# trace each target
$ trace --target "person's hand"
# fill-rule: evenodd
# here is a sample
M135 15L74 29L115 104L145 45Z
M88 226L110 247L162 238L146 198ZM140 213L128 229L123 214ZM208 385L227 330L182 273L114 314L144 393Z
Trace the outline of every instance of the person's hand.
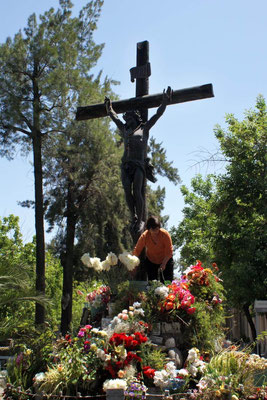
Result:
M166 264L161 264L160 266L160 270L163 271L165 270L166 266Z
M107 113L110 111L111 107L111 101L109 97L108 99L107 95L104 100L104 102L106 109Z
M172 90L170 86L168 86L166 91L164 88L163 93L163 100L166 104L171 102L172 92Z

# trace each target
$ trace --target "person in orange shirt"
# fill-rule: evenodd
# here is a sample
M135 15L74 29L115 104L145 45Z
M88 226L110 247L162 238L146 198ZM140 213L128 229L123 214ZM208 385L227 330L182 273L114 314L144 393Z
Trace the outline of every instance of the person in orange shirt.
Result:
M149 280L158 280L158 272L160 272L160 279L162 282L167 281L173 281L173 249L171 237L167 230L163 229L158 218L154 216L148 218L146 225L146 229L142 235L139 238L133 251L133 255L139 256L144 248L146 249L146 257L144 262L144 266Z

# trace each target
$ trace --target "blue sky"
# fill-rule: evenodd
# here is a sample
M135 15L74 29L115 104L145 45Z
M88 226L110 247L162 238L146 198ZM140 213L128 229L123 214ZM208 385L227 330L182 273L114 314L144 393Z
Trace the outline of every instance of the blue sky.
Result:
M95 43L105 43L105 47L96 71L103 70L103 74L121 82L114 89L121 99L135 96L135 85L130 82L129 69L136 64L136 43L147 39L150 44L150 58L152 73L150 80L150 94L159 93L169 85L175 90L209 83L213 83L215 98L169 106L162 117L150 132L166 149L168 158L179 171L183 184L189 186L192 178L196 173L214 172L214 167L193 165L205 156L205 152L215 152L218 146L213 131L215 124L224 125L225 113L233 113L239 119L243 118L245 110L254 107L256 98L260 93L266 98L267 90L267 60L266 51L267 29L266 19L267 11L267 0L105 0L95 37ZM0 158L0 182L2 193L0 200L0 216L4 217L11 213L20 216L21 226L25 241L29 241L34 233L34 215L32 211L23 209L16 202L33 198L33 173L31 165L31 156L26 160L18 156L11 162ZM58 0L11 0L7 2L2 0L0 4L1 29L0 36L1 43L27 25L27 17L34 12L38 15L51 7L58 8ZM180 185L175 186L162 178L154 185L166 186L165 214L170 215L169 226L177 225L182 218L183 201L180 191ZM75 14L87 2L79 0L73 0ZM221 165L216 165L216 169L219 173Z

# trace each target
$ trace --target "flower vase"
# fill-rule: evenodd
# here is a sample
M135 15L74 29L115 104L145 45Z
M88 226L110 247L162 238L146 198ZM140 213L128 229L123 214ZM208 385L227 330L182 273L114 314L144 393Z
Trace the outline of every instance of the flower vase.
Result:
M124 400L124 389L107 389L106 392L106 400Z

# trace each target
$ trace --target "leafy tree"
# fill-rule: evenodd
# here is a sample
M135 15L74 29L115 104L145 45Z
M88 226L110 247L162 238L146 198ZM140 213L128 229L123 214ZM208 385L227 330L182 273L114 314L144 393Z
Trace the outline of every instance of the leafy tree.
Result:
M176 248L181 248L180 257L180 262L184 267L193 264L198 259L207 265L214 261L215 257L213 249L213 244L216 227L216 216L214 212L213 207L215 196L214 189L214 178L211 174L204 181L200 174L191 180L192 192L185 186L181 186L181 191L184 197L185 206L183 210L184 217L182 221L176 229L172 228L172 234L173 242Z
M71 17L71 11L72 5L70 0L60 0L60 8L56 11L52 8L41 16L38 24L35 13L28 18L28 26L24 30L24 35L20 31L13 39L9 38L0 47L0 109L1 155L11 159L18 144L26 153L32 148L33 156L35 191L36 260L36 291L45 294L45 251L43 217L44 212L43 201L42 166L42 146L48 135L60 131L64 131L65 125L66 110L73 111L77 104L77 86L87 86L93 78L87 73L95 64L101 52L103 45L96 45L92 37L103 1L95 0L88 3L80 12L79 17ZM44 323L44 308L37 304L35 320L36 324Z
M57 317L58 313L57 306L61 293L60 277L61 271L58 267L58 261L48 252L46 256L47 280L47 299L35 295L34 282L35 273L34 268L36 259L35 252L36 245L34 240L29 243L24 243L19 226L19 218L11 215L0 220L0 322L0 337L19 336L23 330L32 328L34 313L34 305L36 301L47 307L49 316L48 322L54 326L57 322Z
M187 206L184 210L184 218L177 229L174 229L174 244L182 246L181 255L184 262L191 263L193 257L216 261L222 270L225 285L230 303L236 307L243 309L251 328L253 337L256 338L256 332L250 311L255 299L266 299L267 293L266 247L266 231L265 227L266 213L266 200L265 196L266 180L266 150L267 128L267 113L265 101L260 95L256 103L256 109L247 112L243 121L239 121L231 114L226 116L227 131L218 126L215 130L215 134L220 144L221 152L228 162L224 173L216 177L213 186L209 176L205 182L199 177L192 180L193 192L183 187L183 192Z
M259 95L256 104L256 108L247 112L243 121L239 121L232 115L228 115L226 119L228 126L227 130L217 127L214 133L219 141L222 152L229 162L226 168L226 173L219 177L217 184L217 197L215 205L218 218L214 248L218 262L224 269L224 279L230 298L235 305L243 308L251 327L255 339L256 333L249 309L256 299L267 299L266 243L267 235L265 224L266 218L266 153L267 131L267 113L265 100Z

